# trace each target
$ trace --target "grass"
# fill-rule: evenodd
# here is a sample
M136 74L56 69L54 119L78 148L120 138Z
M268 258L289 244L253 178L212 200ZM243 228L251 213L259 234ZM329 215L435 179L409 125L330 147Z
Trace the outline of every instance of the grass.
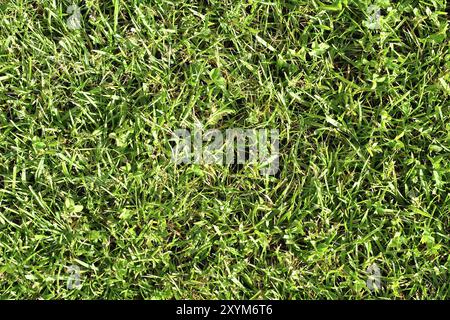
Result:
M143 0L81 1L81 29L67 28L69 1L4 0L0 2L0 299L44 298L171 299L449 299L450 187L450 65L448 3L441 0L377 1L381 16L378 30L367 27L369 1L271 0L214 0L192 1ZM280 172L275 176L261 176L252 166L176 165L171 161L170 132L179 128L193 128L200 123L207 129L266 128L280 130ZM381 270L382 290L370 291L366 284L368 267L375 263ZM66 285L69 265L80 266L82 288L70 290Z

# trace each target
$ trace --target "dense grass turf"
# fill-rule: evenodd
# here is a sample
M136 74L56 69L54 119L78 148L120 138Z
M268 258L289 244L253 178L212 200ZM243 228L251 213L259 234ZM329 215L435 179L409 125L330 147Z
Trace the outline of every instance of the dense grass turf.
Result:
M449 298L450 128L450 61L447 1L377 1L382 13L377 30L364 23L371 20L368 1L241 0L165 1L124 0L80 2L82 27L76 31L67 28L69 1L9 0L0 3L0 298L313 298ZM207 129L250 128L274 128L280 131L280 170L277 176L263 177L253 166L176 165L171 161L170 132L181 127L192 128L200 123ZM381 270L383 289L375 293L366 288L366 269L375 262ZM69 265L80 266L82 289L69 290L66 285Z

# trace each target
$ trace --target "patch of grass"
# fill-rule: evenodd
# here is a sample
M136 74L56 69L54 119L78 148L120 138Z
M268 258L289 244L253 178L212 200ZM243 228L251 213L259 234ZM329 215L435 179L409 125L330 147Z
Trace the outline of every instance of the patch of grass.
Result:
M205 0L201 1L131 0L98 1L88 0L77 3L81 9L81 29L71 30L67 25L69 1L11 0L0 3L0 298L66 298L319 299L356 298L449 299L450 127L450 61L447 1L377 1L381 16L377 30L367 26L369 1L259 1ZM202 123L206 129L251 128L274 128L280 131L280 173L265 178L250 166L176 165L170 160L170 132L179 128L191 128ZM366 286L366 269L375 262L381 270L382 290L372 293ZM70 264L80 266L82 288L68 291L66 284Z

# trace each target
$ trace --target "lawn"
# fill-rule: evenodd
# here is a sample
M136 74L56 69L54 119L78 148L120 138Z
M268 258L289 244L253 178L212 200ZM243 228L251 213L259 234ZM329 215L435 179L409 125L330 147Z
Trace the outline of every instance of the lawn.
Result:
M1 0L0 5L0 299L450 299L450 85L449 4L443 0L368 1L264 0L126 0L99 1ZM275 175L262 174L254 164L175 163L172 158L174 130L236 129L277 130L279 137L279 168Z

